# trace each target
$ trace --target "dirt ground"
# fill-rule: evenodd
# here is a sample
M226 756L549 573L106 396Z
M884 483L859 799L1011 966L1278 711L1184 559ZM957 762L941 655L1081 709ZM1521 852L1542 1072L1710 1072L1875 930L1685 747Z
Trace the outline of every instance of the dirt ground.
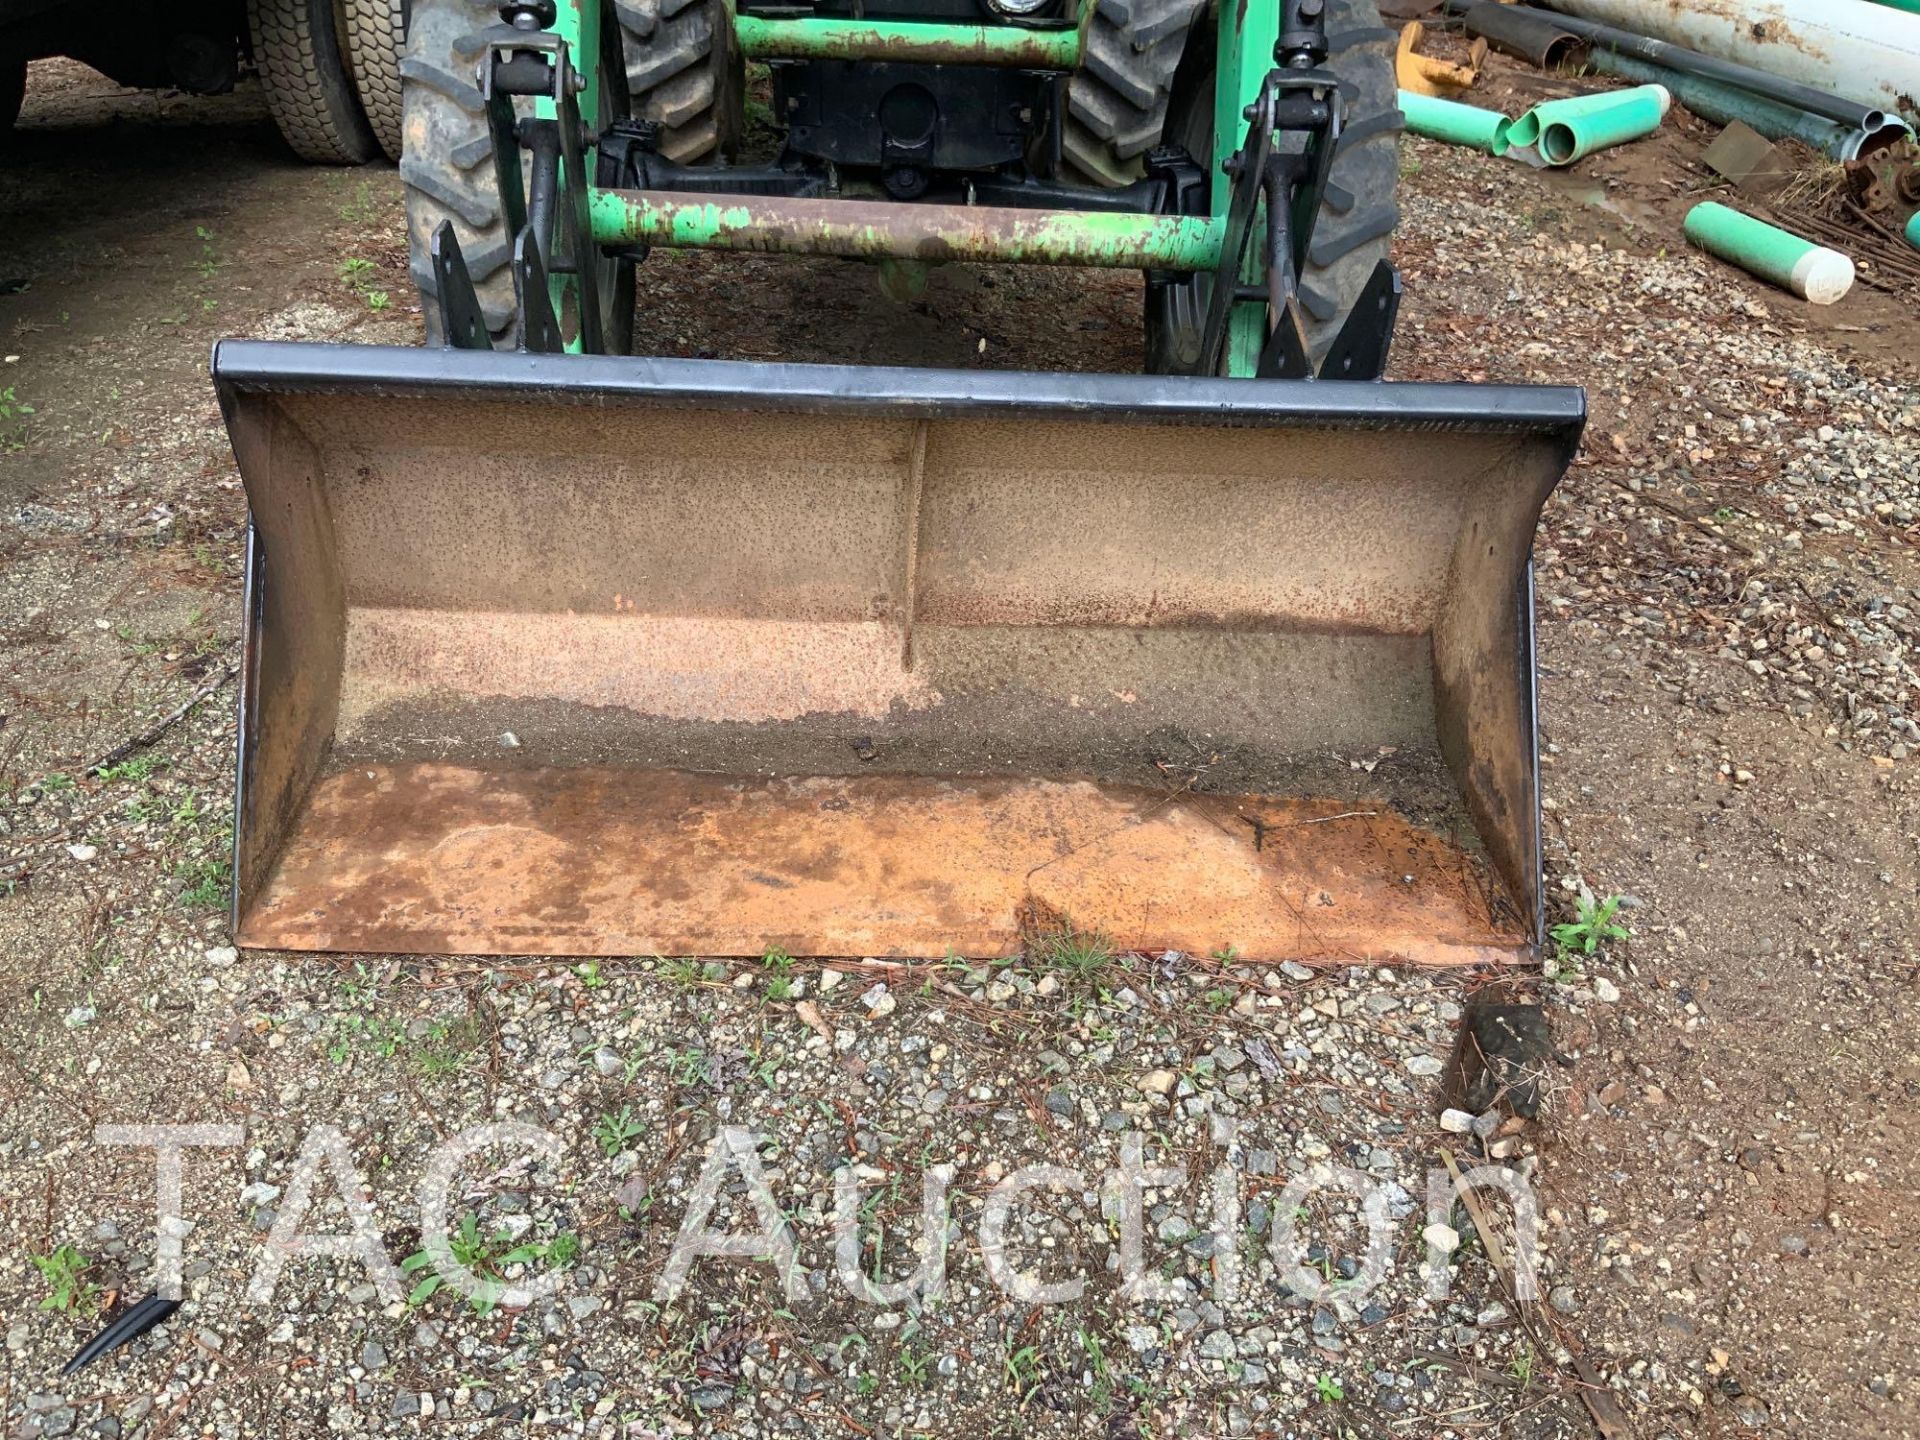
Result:
M297 166L248 90L216 101L127 95L74 65L36 65L21 128L0 174L0 1101L0 1423L19 1435L413 1432L1007 1434L1920 1435L1920 1372L1908 1331L1920 1307L1919 728L1920 296L1861 287L1817 311L1686 248L1679 217L1712 182L1698 158L1714 131L1678 111L1659 138L1548 176L1414 139L1403 141L1402 312L1395 377L1585 384L1593 418L1537 542L1545 782L1556 919L1580 884L1621 897L1632 938L1533 981L1564 1057L1549 1109L1508 1148L1543 1197L1546 1300L1522 1329L1470 1243L1444 1305L1406 1278L1379 1311L1284 1305L1242 1322L1195 1299L1146 1322L1110 1293L1051 1313L998 1307L965 1286L947 1311L790 1310L763 1272L704 1261L694 1299L665 1309L644 1299L709 1131L750 1117L793 1132L778 1164L815 1220L827 1156L980 1149L994 1124L1021 1130L1026 1158L1078 1163L1132 1118L1180 1152L1263 1173L1221 1117L1290 1124L1295 1168L1348 1147L1408 1187L1446 1144L1424 1054L1442 1055L1478 977L1330 971L1304 980L1197 957L1103 961L1096 986L1041 961L927 973L618 961L575 967L235 953L223 915L244 502L205 369L211 342L229 335L419 344L393 172ZM950 267L909 307L886 301L860 267L677 255L641 268L638 348L672 355L1122 371L1140 367L1137 277ZM241 1297L311 1124L337 1124L370 1181L396 1261L419 1233L407 1199L422 1156L450 1126L534 1116L583 1146L581 1173L545 1192L517 1175L471 1192L484 1221L582 1244L565 1305L517 1314L379 1301L354 1265L301 1260L271 1308ZM151 1155L93 1144L97 1124L239 1123L245 1143L189 1158L186 1308L162 1330L65 1382L54 1375L117 1292L145 1294L154 1250ZM1210 1263L1184 1199L1164 1195L1153 1214L1194 1287ZM74 1307L55 1309L43 1261L69 1245L88 1262ZM1498 64L1481 104L1565 87ZM1096 1254L1105 1232L1065 1220L1034 1244Z

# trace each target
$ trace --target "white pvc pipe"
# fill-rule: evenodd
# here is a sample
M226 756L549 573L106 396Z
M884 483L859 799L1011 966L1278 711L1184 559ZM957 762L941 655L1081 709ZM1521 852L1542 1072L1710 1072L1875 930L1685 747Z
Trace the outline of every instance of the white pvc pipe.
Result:
M1900 114L1912 124L1920 120L1920 16L1864 0L1544 0L1554 9L1740 63L1859 102Z

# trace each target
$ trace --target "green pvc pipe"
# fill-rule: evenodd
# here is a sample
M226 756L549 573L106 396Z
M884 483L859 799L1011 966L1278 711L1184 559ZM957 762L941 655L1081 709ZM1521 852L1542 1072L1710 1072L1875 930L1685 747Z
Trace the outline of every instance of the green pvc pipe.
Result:
M1543 118L1538 151L1549 166L1569 165L1597 150L1636 139L1658 130L1671 99L1661 86L1644 86L1621 92L1615 104L1571 111L1562 110Z
M1920 249L1920 210L1916 212L1908 221L1904 232L1907 239L1915 248Z
M878 62L977 65L1072 72L1080 67L1083 45L1082 27L1037 29L1022 26L953 24L832 18L776 19L740 13L733 21L742 54L748 59L851 60Z
M589 191L589 214L594 243L899 260L1030 263L1188 272L1217 270L1225 244L1225 217L1044 210L999 207L743 196L724 200L693 194L595 189Z
M1507 117L1496 112L1402 89L1397 93L1408 130L1422 136L1493 153L1496 138Z
M1661 85L1651 84L1540 103L1508 125L1496 139L1494 154L1513 153L1529 164L1562 167L1596 150L1642 136L1656 130L1671 104L1671 94Z
M1683 230L1689 242L1815 304L1832 304L1848 292L1854 280L1854 264L1848 256L1713 201L1698 203L1685 218Z

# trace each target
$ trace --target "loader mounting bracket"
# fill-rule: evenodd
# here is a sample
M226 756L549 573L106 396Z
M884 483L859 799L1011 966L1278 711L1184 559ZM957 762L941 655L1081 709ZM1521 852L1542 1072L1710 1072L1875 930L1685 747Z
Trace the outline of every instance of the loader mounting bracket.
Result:
M481 32L486 48L480 74L502 210L514 240L513 272L517 298L515 344L520 351L565 349L564 333L554 310L552 275L571 275L576 289L581 347L597 354L605 349L588 206L587 142L578 101L587 81L574 67L567 40L552 30L557 11L555 0L508 0L499 9L504 23ZM553 118L518 118L513 106L516 96L551 101ZM458 334L447 311L449 287L441 285L441 305L446 335ZM523 149L532 156L530 188L523 184L521 163Z
M1337 77L1321 68L1328 52L1323 6L1311 0L1288 0L1274 55L1275 65L1247 113L1246 140L1223 164L1231 187L1224 244L1202 331L1199 372L1219 374L1236 304L1265 301L1268 322L1256 372L1258 378L1316 379L1298 299L1298 283L1342 128L1344 107ZM1385 311L1385 334L1371 340L1382 314L1378 305L1350 337L1344 329L1334 348L1343 352L1339 378L1380 378L1396 303ZM1249 267L1248 248L1264 214L1266 233L1262 267ZM1384 279L1377 270L1368 289L1385 288L1397 299L1398 282L1390 273ZM1264 289L1248 286L1246 277L1264 270ZM1280 143L1282 134L1302 137L1299 146Z

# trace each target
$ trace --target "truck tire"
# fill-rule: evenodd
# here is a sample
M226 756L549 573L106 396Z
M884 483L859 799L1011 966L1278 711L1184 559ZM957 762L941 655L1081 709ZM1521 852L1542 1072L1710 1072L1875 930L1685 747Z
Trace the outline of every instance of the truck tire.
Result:
M400 158L402 146L402 99L399 66L405 40L408 0L343 0L345 32L352 76L363 109L382 151L396 164Z
M615 0L622 35L628 91L635 115L661 123L660 152L675 163L694 163L718 154L730 159L736 154L743 124L744 66L734 40L725 0Z
M1393 56L1395 32L1380 24L1374 0L1327 0L1328 66L1339 78L1348 105L1345 126L1332 163L1327 193L1316 220L1299 292L1313 358L1323 358L1379 260L1386 259L1399 216L1395 195L1399 171L1397 136L1405 124L1398 105ZM1213 277L1194 275L1148 289L1146 324L1148 367L1154 373L1193 373ZM1212 148L1213 68L1210 50L1184 70L1171 106L1165 142L1185 149L1205 165Z
M476 71L486 44L480 33L499 24L497 5L489 0L412 0L406 50L401 62L404 146L398 169L405 188L410 271L419 293L429 346L444 343L429 252L433 235L443 221L451 221L496 348L511 348L516 305L510 265L514 236L507 231L493 165L493 146ZM599 274L609 349L615 354L630 351L633 317L633 268L630 261L605 262ZM629 113L618 31L609 14L602 27L600 128Z
M248 18L253 54L273 118L289 146L303 159L322 164L362 164L378 154L378 144L360 107L344 58L334 0L248 0Z
M1166 126L1169 100L1191 26L1203 9L1206 0L1097 0L1086 38L1086 50L1081 69L1070 78L1062 145L1063 156L1088 183L1116 188L1144 175L1143 155L1159 143Z

